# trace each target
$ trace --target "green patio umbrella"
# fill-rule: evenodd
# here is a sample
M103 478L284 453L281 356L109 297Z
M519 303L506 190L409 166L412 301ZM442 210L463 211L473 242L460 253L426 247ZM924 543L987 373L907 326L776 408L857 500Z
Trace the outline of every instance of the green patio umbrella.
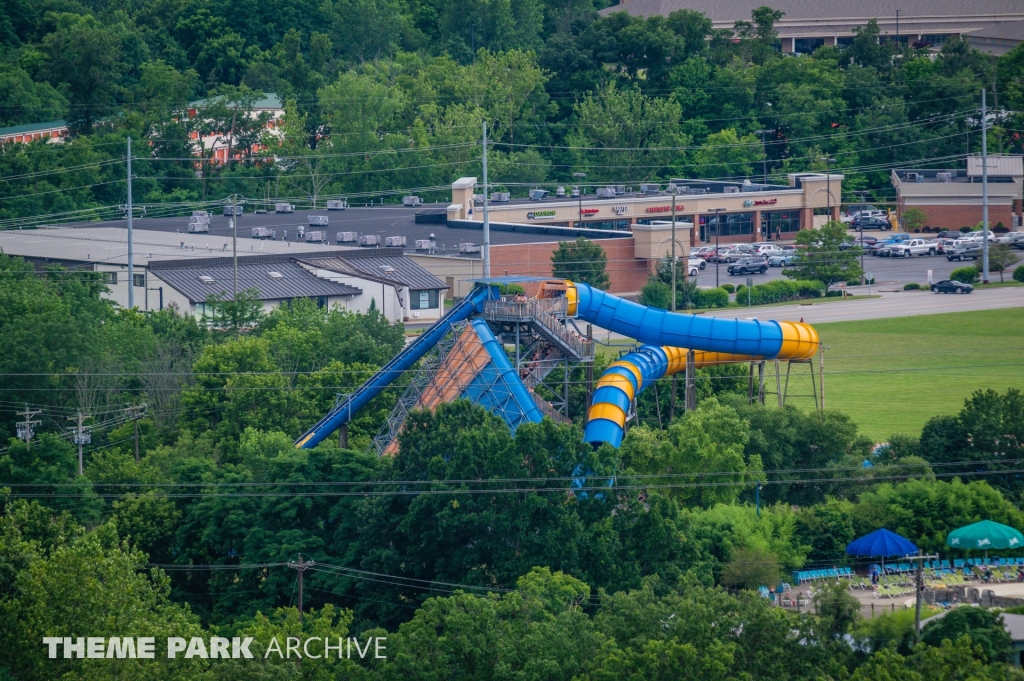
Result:
M947 537L946 545L953 548L970 549L1004 549L1019 548L1024 546L1024 534L1011 527L988 520L984 520L952 531Z

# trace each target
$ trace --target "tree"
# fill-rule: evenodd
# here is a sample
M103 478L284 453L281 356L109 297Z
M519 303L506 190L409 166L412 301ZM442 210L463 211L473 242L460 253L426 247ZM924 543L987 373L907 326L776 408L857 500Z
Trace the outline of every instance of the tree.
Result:
M796 235L797 254L793 261L793 267L783 270L784 275L797 280L817 280L823 282L826 287L838 282L859 279L863 273L859 263L861 249L857 247L842 250L838 247L847 240L846 226L839 222L829 222L820 229L801 230Z
M611 284L609 275L606 270L608 260L605 252L598 243L589 240L583 237L579 237L573 242L559 242L559 246L551 256L553 276L588 284L602 290L607 290Z
M763 159L760 140L754 135L739 137L734 129L729 128L709 135L706 141L696 153L693 161L699 176L725 179L750 176L753 172L753 164Z
M721 575L721 584L755 590L762 586L774 587L777 583L781 573L781 567L776 556L756 549L752 550L741 548L733 552L733 557L723 567Z
M947 641L956 642L963 635L969 636L972 644L977 646L978 657L982 663L999 662L1007 662L1012 648L1012 643L1005 629L999 612L982 608L959 608L948 612L945 616L925 625L922 631L922 643L939 648Z
M904 227L907 232L915 232L925 225L928 218L927 214L919 208L913 206L904 210L902 217Z
M1020 261L1021 257L1007 244L990 244L989 251L989 270L999 272L1000 278L1000 283L1004 282L1004 272Z

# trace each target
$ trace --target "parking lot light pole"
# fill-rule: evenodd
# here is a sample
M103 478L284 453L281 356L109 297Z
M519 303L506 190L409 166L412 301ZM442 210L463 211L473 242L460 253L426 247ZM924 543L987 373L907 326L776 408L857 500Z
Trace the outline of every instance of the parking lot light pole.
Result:
M580 179L580 184L578 187L579 223L582 225L582 203L583 187L582 180L586 178L587 174L582 172L574 172L572 177Z
M831 177L830 168L832 163L836 162L836 159L829 157L822 157L822 160L826 163L827 183L827 204L828 218L827 222L832 222L831 203L831 194L830 183Z
M983 200L982 204L983 246L982 283L989 284L989 219L988 208L989 204L988 195L988 170L987 147L987 120L986 91L982 88L982 103L981 107L982 129L982 184Z
M758 134L761 136L763 157L762 161L763 171L763 183L767 185L767 160L765 136L766 134L770 134L776 132L774 129L760 129L754 131L754 134Z

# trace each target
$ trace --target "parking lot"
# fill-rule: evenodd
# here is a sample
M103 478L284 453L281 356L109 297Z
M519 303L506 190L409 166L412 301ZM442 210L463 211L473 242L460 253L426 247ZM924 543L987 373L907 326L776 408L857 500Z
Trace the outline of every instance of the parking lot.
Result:
M928 256L915 256L908 258L895 258L864 255L864 269L875 278L876 284L902 284L914 282L924 284L928 282L928 270L932 270L932 281L946 280L954 269L979 263L981 261L949 262L944 255ZM748 275L757 284L782 278L782 268L775 267L762 274L732 276L727 273L728 264L723 263L718 265L718 284L730 283L737 285L745 282ZM716 287L716 264L708 262L705 270L698 273L698 285L702 287ZM994 274L995 280L998 281L998 274Z

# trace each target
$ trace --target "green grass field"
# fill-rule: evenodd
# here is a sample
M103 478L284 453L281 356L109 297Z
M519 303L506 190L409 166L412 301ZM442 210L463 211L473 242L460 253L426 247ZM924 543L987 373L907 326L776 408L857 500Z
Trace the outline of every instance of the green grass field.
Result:
M917 434L931 415L956 413L974 390L989 388L1004 392L1009 387L1024 389L1024 308L1016 308L815 325L827 349L825 356L826 407L843 411L851 415L865 434L877 441L884 441L894 432Z

